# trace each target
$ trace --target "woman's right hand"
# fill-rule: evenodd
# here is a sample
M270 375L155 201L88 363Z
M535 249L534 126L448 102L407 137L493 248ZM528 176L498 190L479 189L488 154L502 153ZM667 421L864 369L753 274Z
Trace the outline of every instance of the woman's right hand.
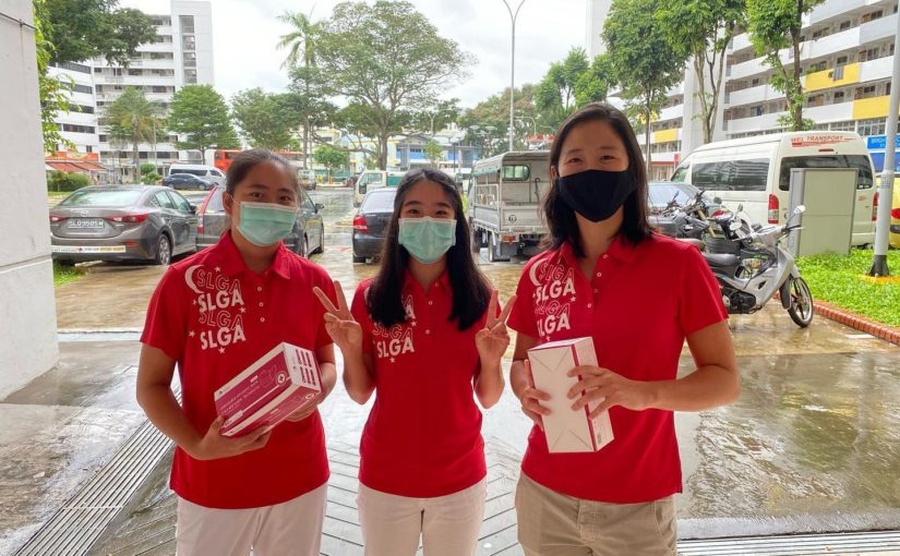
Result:
M530 363L526 358L523 362L525 369L525 377L527 377L527 385L522 391L519 396L522 411L526 415L543 431L544 430L542 417L551 413L550 409L540 404L540 402L549 400L551 397L547 392L537 389L531 380Z
M314 293L326 309L325 320L326 330L331 338L342 351L351 350L357 350L362 348L362 330L360 325L356 322L349 309L340 283L335 279L334 283L337 301L337 308L320 288L314 287Z

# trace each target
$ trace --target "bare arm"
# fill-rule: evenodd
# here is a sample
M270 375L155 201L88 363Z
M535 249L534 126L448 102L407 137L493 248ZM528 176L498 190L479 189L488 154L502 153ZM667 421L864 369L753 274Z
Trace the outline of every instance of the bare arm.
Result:
M343 381L350 398L360 404L366 403L375 389L374 375L374 362L371 356L364 355L362 347L362 329L353 317L349 309L340 282L334 281L337 299L337 307L320 288L315 288L314 292L326 309L325 318L327 332L338 346L342 353L344 361Z
M740 393L739 374L728 325L723 321L708 326L687 336L688 344L697 367L691 374L679 379L659 381L632 381L608 369L589 366L578 367L569 372L572 377L579 374L583 377L569 392L569 397L574 400L573 409L579 409L590 401L601 397L606 399L590 414L595 416L607 408L617 405L634 410L640 410L652 408L674 411L700 411L729 403L735 400Z
M509 337L505 322L510 311L515 302L516 297L512 296L498 316L499 303L497 290L493 290L487 310L487 315L484 328L476 333L475 340L480 362L480 370L474 381L474 390L483 408L490 408L500 399L504 386L504 380L502 372L501 359L509 344Z
M141 353L138 372L136 392L137 400L151 422L162 432L192 457L199 460L214 459L233 456L263 447L271 434L262 426L247 435L236 438L228 438L218 434L224 420L219 416L205 434L198 431L187 418L170 388L176 362L161 350L144 344Z

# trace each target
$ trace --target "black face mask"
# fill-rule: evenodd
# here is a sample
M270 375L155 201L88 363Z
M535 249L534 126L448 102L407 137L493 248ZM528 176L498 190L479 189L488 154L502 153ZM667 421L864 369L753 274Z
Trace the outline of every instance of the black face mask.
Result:
M568 206L576 212L592 222L596 222L608 219L623 205L628 196L636 190L637 186L629 172L625 171L618 172L614 171L586 170L578 173L557 178L555 184L560 196Z

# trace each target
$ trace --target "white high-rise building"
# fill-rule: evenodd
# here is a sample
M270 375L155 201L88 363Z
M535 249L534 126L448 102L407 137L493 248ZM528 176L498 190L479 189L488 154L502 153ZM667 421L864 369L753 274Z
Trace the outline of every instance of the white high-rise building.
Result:
M897 0L827 0L803 18L800 54L802 79L805 95L803 117L814 121L816 129L854 131L867 138L876 170L883 164L885 121L888 112L897 12ZM773 69L764 63L764 58L756 54L745 32L733 38L727 54L722 103L723 111L713 136L714 141L782 131L778 118L788 113L785 96L771 87ZM686 81L670 95L669 103L652 126L653 177L660 178L671 172L678 160L700 144L695 139L699 135L688 129L700 110L692 90L696 85L692 75L686 75ZM784 63L792 63L792 54L785 50L780 53ZM604 5L607 0L588 0L588 4Z
M104 107L114 100L128 87L139 87L148 99L159 102L165 110L169 108L174 93L185 85L214 83L211 5L209 1L171 0L171 14L151 15L159 38L157 42L140 46L127 68L109 65L105 60L95 60L93 72L97 109L101 115ZM177 136L161 132L154 144L139 144L139 156L142 162L156 163L162 174L164 168L178 160L200 161L200 153L195 151L178 151L175 147ZM114 170L120 168L127 173L132 169L132 146L129 142L123 145L111 142L107 130L101 126L99 130L99 145L101 162Z
M69 112L59 112L55 120L62 138L70 143L57 145L57 151L65 151L73 149L80 154L88 154L98 152L99 148L99 140L97 130L97 120L96 105L92 73L92 66L84 63L67 63L57 66L49 66L47 75L60 81L63 87L69 90Z

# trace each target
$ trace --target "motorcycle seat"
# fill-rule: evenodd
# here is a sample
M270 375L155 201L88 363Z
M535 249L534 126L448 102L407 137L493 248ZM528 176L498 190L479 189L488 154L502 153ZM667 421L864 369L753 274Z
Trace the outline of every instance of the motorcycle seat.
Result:
M704 258L710 266L721 267L729 267L737 265L740 261L740 259L737 255L731 254L720 254L706 253L702 253Z

